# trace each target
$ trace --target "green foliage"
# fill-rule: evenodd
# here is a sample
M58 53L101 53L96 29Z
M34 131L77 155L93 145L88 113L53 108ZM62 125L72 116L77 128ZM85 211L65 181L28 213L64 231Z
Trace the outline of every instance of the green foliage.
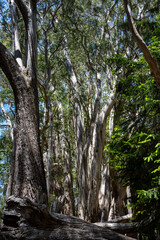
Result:
M160 128L159 124L160 118L160 92L144 58L141 54L133 58L124 57L123 54L117 57L106 60L115 65L115 69L119 70L124 68L123 73L117 84L117 89L120 93L117 105L116 104L115 130L111 140L107 144L105 150L111 157L110 164L118 173L120 179L124 186L130 186L132 194L131 204L135 217L138 221L142 220L146 220L150 217L154 219L154 220L148 230L144 229L144 233L150 236L149 231L153 233L157 227L157 222L159 222L160 216L159 212L157 210L160 205L159 198L160 200ZM156 18L145 21L138 22L139 31L143 34L145 41L149 44L149 48L160 63L160 55L159 22L159 17Z
M51 123L43 120L50 111L53 116L53 142L60 138L63 126L67 144L66 150L71 155L72 161L72 169L74 181L76 182L75 158L76 151L74 121L73 94L68 83L69 76L66 70L64 62L63 42L64 34L67 38L67 42L71 61L76 76L78 80L78 89L79 99L82 105L82 112L86 134L90 120L90 113L93 109L95 99L96 81L96 73L99 72L101 76L103 91L103 95L100 108L105 104L108 97L108 85L109 73L111 72L114 78L117 78L117 90L120 94L116 106L115 127L115 131L110 142L106 146L106 153L112 156L111 165L118 173L122 181L125 186L130 185L133 193L132 204L134 211L139 214L138 218L142 219L154 214L159 218L156 209L159 205L160 191L159 192L160 178L160 93L155 83L154 79L142 54L133 40L128 28L128 23L124 21L124 8L121 0L112 10L113 1L81 0L67 0L62 3L58 0L54 1L49 0L45 1L38 1L38 15L39 19L38 26L38 72L40 108L40 122L41 131L46 130L44 153L48 149L48 130ZM146 14L147 18L141 18L136 21L139 30L152 53L160 62L160 22L158 1L145 2L139 1L141 7L145 4ZM7 183L11 149L11 143L6 131L0 139L0 181L2 184L1 193L4 193L4 187ZM1 39L5 45L11 48L11 32L9 11L6 7L7 1L0 1L0 12L2 16L0 19L1 26L0 27ZM59 183L62 188L64 176L63 169L64 160L61 153L61 149L59 148L58 158L54 152L51 162L59 164L51 170L51 180ZM1 73L0 78L2 87L0 97L5 104L10 105L14 113L13 97L12 92L7 83L5 77ZM22 47L22 54L25 50L24 35L24 26L21 22L21 16L18 11L20 39L20 43ZM137 1L132 1L134 15L137 15ZM63 110L61 114L58 109L58 103L62 104ZM75 196L77 196L77 187L75 183L74 190ZM64 119L64 127L62 123L62 116ZM51 200L55 197L53 193ZM11 119L13 119L13 114L11 114ZM4 119L0 116L0 121ZM3 196L1 200L3 206Z
M137 220L146 220L150 217L155 218L154 223L150 227L151 233L156 227L156 222L158 222L160 218L157 208L159 208L160 190L160 166L159 168L160 160L160 129L159 125L160 117L160 93L142 55L138 60L128 62L128 66L126 60L121 57L121 65L127 67L125 70L125 74L118 83L117 88L120 92L119 101L117 104L116 109L117 109L115 119L116 123L115 130L111 140L106 147L106 152L112 156L110 163L113 168L118 172L118 175L124 186L131 186L132 197L131 206ZM159 55L160 51L159 46L159 36L153 36L150 48L159 61Z

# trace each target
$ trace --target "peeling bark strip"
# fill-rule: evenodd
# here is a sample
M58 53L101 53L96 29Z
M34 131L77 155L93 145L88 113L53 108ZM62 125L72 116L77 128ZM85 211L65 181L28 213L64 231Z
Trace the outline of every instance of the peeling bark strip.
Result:
M149 49L144 41L138 32L134 21L132 15L131 9L129 5L128 0L124 0L125 11L126 11L127 16L130 27L132 34L136 41L138 45L142 51L147 62L150 68L154 75L154 77L156 81L159 88L160 88L160 71L158 63L156 58L153 56L152 55Z
M61 239L70 240L135 240L135 239L116 233L108 229L97 226L93 224L88 223L80 219L73 217L57 214L50 215L47 210L45 205L33 204L30 200L26 199L16 198L12 196L7 200L6 205L4 212L3 219L3 224L0 235L0 240L10 240L14 239L18 240L22 239L27 240L41 240L39 239L48 240L63 240Z

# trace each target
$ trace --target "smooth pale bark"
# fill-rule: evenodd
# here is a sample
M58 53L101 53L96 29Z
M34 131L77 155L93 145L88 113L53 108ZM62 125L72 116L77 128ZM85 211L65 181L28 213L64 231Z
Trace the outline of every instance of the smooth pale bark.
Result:
M45 79L43 84L39 82L39 84L41 87L43 92L44 104L44 114L43 119L42 136L42 140L41 144L42 152L44 149L45 144L47 147L47 149L45 153L43 153L45 165L46 175L46 183L47 187L48 199L50 199L51 194L54 194L50 192L51 178L51 165L53 158L53 107L54 103L52 99L51 101L50 95L51 94L49 93L54 91L51 83L50 75L51 77L51 72L49 56L49 51L48 53L49 46L47 35L48 32L42 27L44 39L44 50L45 64L46 64L45 68L45 72L43 78ZM46 10L44 7L44 15L46 14Z
M74 113L76 132L77 157L78 189L78 214L80 218L89 220L91 219L90 215L90 200L88 201L89 196L91 196L91 190L90 192L91 186L91 181L90 177L92 178L92 183L94 180L94 176L90 174L90 171L91 170L92 173L94 166L92 165L92 171L91 168L90 169L91 164L90 163L88 167L88 153L91 142L92 140L93 142L94 130L96 125L96 121L99 110L102 91L101 85L100 76L101 75L97 74L97 82L96 86L97 86L96 96L91 117L88 133L86 138L84 138L84 127L82 115L82 107L79 99L78 88L78 82L75 74L70 60L67 46L65 44L64 56L65 54L65 62L66 68L70 76L70 86L73 97L74 105L74 109L75 113ZM97 203L96 205L96 210L97 208ZM88 174L89 174L91 175L89 177ZM89 178L89 182L87 181ZM94 151L94 149L91 150ZM89 167L89 171L88 170Z
M100 186L101 178L101 166L103 157L103 153L105 144L105 142L106 122L111 110L116 102L117 96L113 89L110 93L110 95L108 100L97 116L95 127L93 135L93 140L90 151L91 153L90 158L91 156L90 164L91 162L89 182L88 199L89 219L93 222L97 220L98 214L99 199L98 198Z
M102 168L102 172L101 183L99 193L99 201L100 215L100 221L103 222L107 220L108 219L108 215L110 207L110 198L111 200L110 193L110 173L109 164L107 163L108 164L103 164Z
M90 175L88 181L89 181L88 200L88 209L89 219L91 222L95 222L97 220L98 208L98 196L100 181L101 167L101 163L103 154L104 144L105 129L101 123L102 122L97 122L93 135L93 140L90 151L92 153L90 161L91 165L90 169Z
M109 100L102 109L100 112L100 103L102 91L100 78L100 74L97 74L97 87L96 96L91 117L88 133L86 138L84 140L84 128L82 116L82 108L81 104L79 100L78 89L78 82L72 66L67 45L67 41L65 41L64 48L65 63L67 71L68 71L70 80L69 83L73 97L75 115L74 113L76 132L77 156L78 184L78 211L79 217L90 221L94 221L97 219L98 209L98 195L100 183L101 162L103 154L105 140L105 129L107 118L116 100L116 95L114 92L114 90L110 92ZM88 152L90 152L91 159L88 159Z
M120 217L118 217L109 221L111 223L121 223L130 221L133 216L132 214L128 214Z
M113 223L107 222L109 223L94 223L98 226L100 226L108 228L117 232L125 234L128 233L138 232L138 224L133 222L129 223Z
M128 215L123 216L108 222L104 222L104 223L99 222L95 223L97 226L101 226L105 228L105 227L115 231L116 232L124 234L128 234L129 233L133 235L137 238L135 239L140 239L138 238L137 237L141 234L139 234L142 230L142 232L147 234L145 235L149 237L152 236L151 239L155 239L154 238L152 234L152 230L151 232L148 232L148 228L152 225L155 220L155 217L153 216L151 216L147 219L145 221L143 220L139 222L125 222L128 220L132 217L132 214L128 214Z
M108 163L103 163L102 176L101 180L101 184L99 192L99 206L101 213L101 222L108 220L108 217L111 204L111 197L110 180L110 170L109 157L108 159ZM110 113L109 122L109 136L110 138L114 130L114 120L115 108L113 107Z
M155 79L159 88L160 88L160 71L157 59L152 55L148 47L141 36L140 35L137 30L136 25L132 16L132 14L130 6L128 0L124 0L125 11L126 11L127 16L131 32L138 45L142 51L147 62L150 68L153 73Z

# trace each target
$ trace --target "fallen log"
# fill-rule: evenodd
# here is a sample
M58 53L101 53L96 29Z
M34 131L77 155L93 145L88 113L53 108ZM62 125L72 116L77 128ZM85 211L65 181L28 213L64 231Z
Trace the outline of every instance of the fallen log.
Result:
M16 198L12 196L6 201L6 205L3 214L3 224L1 230L0 236L0 240L23 240L60 240L121 240L133 240L133 238L128 237L115 232L103 227L92 224L75 217L66 216L61 214L50 214L47 210L46 205L38 205L25 198Z
M112 230L118 233L125 234L130 233L147 232L148 232L148 227L152 225L150 224L153 224L155 220L155 216L151 216L147 218L149 219L145 219L139 222L134 222L120 223L118 222L122 220L122 218L118 218L108 222L98 222L94 223L95 225ZM126 218L125 216L124 218Z
M126 234L124 233L129 233L138 232L139 226L138 224L134 222L126 223L117 223L105 222L107 223L97 222L99 223L95 223L95 225L100 226L104 228L108 228L115 231L119 233Z
M131 219L132 218L132 214L129 214L119 217L116 218L108 221L108 222L113 223L125 222Z

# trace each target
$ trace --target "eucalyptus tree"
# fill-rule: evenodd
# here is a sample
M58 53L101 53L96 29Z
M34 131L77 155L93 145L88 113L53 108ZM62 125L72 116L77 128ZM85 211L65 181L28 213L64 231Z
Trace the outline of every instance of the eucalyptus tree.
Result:
M14 46L14 57L8 49L0 42L0 66L7 78L13 90L15 101L15 124L14 133L13 152L11 162L11 172L8 186L6 206L4 213L3 220L6 226L3 232L2 239L6 237L20 239L41 238L45 239L52 238L61 239L67 236L70 239L75 239L79 238L79 233L72 228L74 221L81 227L82 224L86 224L83 221L75 219L66 220L67 229L65 228L59 232L59 226L56 231L56 227L61 225L61 218L56 215L53 217L48 213L42 204L47 203L47 190L45 180L44 169L40 145L39 121L37 81L37 45L36 24L37 2L33 1L28 1L16 0L15 2L11 0L10 5L12 17ZM84 232L80 230L81 237L90 238L91 235L95 239L103 236L105 238L110 239L114 236L118 239L123 239L127 238L117 234L113 233L110 235L106 230L102 233L100 228L96 227L96 233L93 232L87 223L88 230ZM26 37L25 46L22 51L17 27L18 23L16 6L17 6L22 16L24 23L24 28L26 32ZM8 226L13 228L14 231L6 231ZM34 231L32 230L35 225Z
M11 164L11 172L9 181L7 194L8 196L12 195L20 197L28 197L35 202L47 202L45 178L42 157L40 147L38 102L37 81L37 66L36 68L37 60L37 47L36 24L36 2L30 1L28 5L21 1L17 1L16 3L22 15L25 26L26 34L25 57L23 58L25 62L23 66L22 54L18 34L15 4L15 1L10 1L13 28L14 48L15 59L11 54L4 46L1 42L0 46L1 60L0 65L12 87L15 99L15 105L16 111L14 137L13 152ZM36 174L32 175L34 170ZM22 168L19 168L20 164Z
M105 167L104 152L107 120L110 114L110 126L109 135L113 133L114 106L117 100L116 83L119 79L130 72L125 67L130 68L127 64L122 68L131 56L130 51L125 50L126 43L122 42L123 32L120 27L122 16L124 9L122 3L109 1L68 1L59 2L45 1L38 1L38 10L36 1L10 0L10 7L13 33L12 37L14 44L14 57L0 42L0 66L8 79L13 90L15 101L15 126L13 136L13 151L11 165L11 173L8 188L8 196L12 195L16 197L8 197L6 209L4 213L4 223L17 227L26 219L27 225L23 224L23 236L29 239L31 235L31 225L36 226L35 237L39 234L39 238L46 238L61 239L65 237L72 239L78 239L80 234L86 238L94 238L103 237L108 239L113 237L108 235L107 230L99 234L101 229L95 227L96 233L91 230L92 226L74 218L65 218L63 227L60 215L49 215L47 211L37 204L47 203L47 198L51 193L51 188L56 190L56 179L54 175L59 174L55 165L60 166L60 176L64 181L60 186L63 194L67 196L68 202L65 207L72 208L72 212L66 209L67 214L74 214L72 168L75 163L77 171L76 182L78 189L76 197L78 196L78 216L89 221L97 221L99 206L101 213L104 209L106 215L111 215L111 207L119 204L119 210L122 206L122 201L119 189L117 198L121 199L120 203L114 203L117 187L116 182L107 180L110 178L109 163ZM40 140L37 82L42 93L41 98L45 102L40 105L42 110L44 107L41 126L42 136ZM37 75L37 37L36 16L38 12L39 22L38 63L39 71ZM40 143L44 154L47 185L46 185ZM115 234L115 239L124 239L126 238ZM88 232L79 229L84 224ZM78 224L75 232L71 225ZM59 226L63 229L64 233L58 231ZM25 31L25 40L23 35L19 30ZM119 80L118 89L122 86ZM103 178L100 177L103 170ZM113 189L110 195L109 189ZM11 217L11 209L14 210ZM125 58L125 54L130 56ZM33 219L29 218L32 214Z
M54 103L52 96L55 90L56 82L54 84L51 76L52 64L50 56L52 52L53 47L49 49L50 41L52 26L52 16L49 15L48 12L52 11L51 5L52 3L48 1L39 5L39 9L38 13L39 15L38 35L39 39L38 46L39 54L38 59L39 57L38 66L39 70L38 75L39 81L38 81L41 92L41 96L42 104L44 103L44 108L42 105L41 117L41 132L42 138L41 143L41 147L44 158L46 171L46 178L48 197L50 197L50 180L51 164L53 156L53 113Z
M72 142L70 138L71 129L66 133L67 126L71 119L64 119L63 112L65 112L67 107L69 107L67 87L64 81L62 62L61 58L62 40L61 33L58 31L57 20L56 20L59 16L59 12L62 8L62 4L58 2L53 5L52 1L47 1L44 3L39 5L39 14L40 18L39 25L39 41L38 48L40 53L39 56L39 81L42 97L41 99L44 100L45 106L41 114L43 114L41 127L42 137L42 142L41 144L43 152L45 164L47 187L48 194L51 205L59 204L65 210L64 213L73 215L74 211L73 191L72 184L73 186L72 167L71 148ZM62 199L66 199L66 203L64 207L60 200ZM42 30L44 34L41 34ZM53 165L55 169L53 171Z
M82 2L77 4L75 1L73 8L68 10L68 5L64 5L63 16L66 19L60 23L63 27L64 41L64 56L65 64L69 77L68 82L73 97L75 126L76 131L77 161L78 198L78 215L82 218L84 218L94 222L98 216L98 196L101 176L101 167L103 155L103 151L105 142L105 131L107 118L116 100L115 86L116 78L112 76L111 70L104 61L113 53L111 45L112 38L112 34L109 29L109 18L117 2L110 8L102 7L102 3L97 2L89 3ZM109 96L107 100L105 100L105 94ZM106 39L107 33L109 37ZM77 41L74 41L75 37ZM108 45L106 50L106 44ZM89 96L88 100L86 96Z
M107 118L116 100L115 88L115 84L120 71L112 74L113 68L109 63L109 59L115 56L116 51L120 51L118 45L118 32L117 21L114 17L117 10L121 11L123 5L117 6L117 0L111 7L103 4L95 1L87 3L83 1L79 2L75 1L71 9L71 2L66 1L63 5L58 7L59 11L57 15L50 13L55 20L52 28L54 35L52 38L54 43L58 40L63 44L58 47L56 56L61 65L65 65L66 71L63 68L64 75L60 74L58 70L53 78L57 79L64 78L60 81L67 83L70 90L71 102L73 105L73 123L75 139L78 192L78 215L83 218L93 221L97 220L99 204L100 201L104 202L104 197L108 198L109 203L106 211L109 213L110 203L110 196L107 197L99 191L101 176L103 153L105 142L105 135ZM100 211L104 210L104 204L101 204ZM107 189L107 182L105 187L103 183L103 188ZM113 26L115 26L116 32L113 31ZM103 162L105 169L105 160Z
M64 58L66 69L69 75L69 79L64 78L69 82L69 86L71 94L71 103L73 100L74 118L75 135L77 150L77 166L79 166L77 169L77 181L79 185L78 197L79 201L78 207L79 215L84 219L86 205L91 206L90 202L86 198L85 200L88 187L88 182L87 175L91 173L84 166L82 168L83 162L87 162L88 149L91 142L92 135L99 106L100 101L101 89L101 80L97 78L97 83L93 83L96 79L92 72L89 69L88 65L89 63L91 68L90 57L89 55L88 59L88 63L85 62L85 57L88 51L83 43L81 44L81 39L86 37L78 33L77 36L78 43L82 45L81 48L83 52L79 54L79 58L77 62L76 61L77 51L75 47L76 45L73 37L70 36L72 32L74 37L76 32L72 29L71 24L73 20L69 14L72 10L68 6L64 4L63 8L66 8L64 12L66 12L65 19L62 16L61 5L57 4L57 6L52 6L52 4L48 2L44 11L43 6L42 7L42 12L44 15L44 19L41 19L41 24L46 23L46 17L48 18L46 27L44 28L42 27L44 33L45 39L45 48L40 46L40 51L44 49L45 55L46 69L48 69L44 76L44 79L49 79L49 78L45 76L50 76L50 84L54 84L51 79L53 75L54 77L55 85L57 90L58 90L57 83L57 78L61 84L65 84L63 82L64 80L59 79L65 76L59 72L65 70L59 69L51 72L51 61L55 63L55 57L61 65L59 65L60 69L62 64L61 55L65 57ZM91 79L86 81L90 82L90 86L82 77L84 73L86 75L85 79L89 79L85 72L89 73ZM50 90L47 101L52 98L54 102L57 101ZM89 95L88 100L85 95L88 91L85 91L85 86L89 87ZM97 94L96 98L94 98L95 85L97 85ZM43 90L47 88L47 85L44 80L43 84ZM68 42L65 42L67 37L63 35L65 31L68 36ZM86 180L82 184L82 176L85 176ZM53 47L54 54L52 54L52 47L49 48L49 46L54 46L55 43L55 48ZM70 60L69 51L73 52ZM97 168L98 176L100 173L100 168ZM85 34L87 34L87 23L85 29ZM89 162L93 169L94 168L91 162L93 159ZM86 126L90 124L90 131ZM75 66L73 71L73 63L70 62L73 61ZM55 95L57 95L58 91L55 90ZM81 161L82 155L85 160ZM62 46L58 44L63 41ZM83 20L83 12L79 11L82 15ZM89 107L89 109L86 108L86 103ZM95 111L94 106L93 101L95 101ZM50 33L52 28L53 34ZM93 100L89 100L90 96ZM92 29L93 31L94 26L93 24ZM85 170L84 174L81 173ZM75 21L73 25L76 25ZM84 67L82 72L82 66ZM102 165L99 163L99 167ZM55 11L56 14L52 13ZM69 48L67 46L69 43ZM48 58L49 54L51 56ZM91 114L92 110L94 112ZM90 191L90 196L92 195ZM83 131L85 136L84 138ZM62 96L58 96L59 98ZM79 106L78 108L75 106ZM58 131L56 130L58 135ZM79 136L83 136L83 138ZM97 182L97 186L99 185ZM46 118L47 120L47 113Z

